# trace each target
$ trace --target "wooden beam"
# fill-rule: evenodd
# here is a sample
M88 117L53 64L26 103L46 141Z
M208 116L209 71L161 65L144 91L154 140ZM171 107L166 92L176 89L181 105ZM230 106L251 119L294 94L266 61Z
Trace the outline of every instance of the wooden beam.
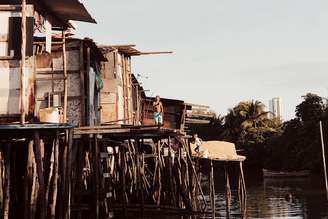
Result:
M21 5L0 5L0 11L20 11L22 7Z
M63 118L65 124L67 121L67 102L68 90L67 73L66 53L66 44L65 31L62 31L63 39L63 47L62 45L63 51L63 64L64 82L64 95L63 112Z
M167 54L173 54L173 51L160 51L158 52L140 52L140 55L152 55Z
M21 124L25 124L25 79L26 51L26 0L22 0L22 11L21 30L22 35L21 52L21 67L20 78L21 76L20 85L20 104L21 110L20 108L21 116Z

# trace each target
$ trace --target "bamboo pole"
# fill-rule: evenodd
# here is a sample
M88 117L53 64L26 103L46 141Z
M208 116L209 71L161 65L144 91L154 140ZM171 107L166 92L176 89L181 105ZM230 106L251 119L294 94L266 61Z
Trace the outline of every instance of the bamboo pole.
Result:
M25 189L25 199L24 214L26 219L29 218L29 214L30 210L29 205L30 207L29 196L30 186L32 185L33 171L33 141L29 141L28 148L28 156L26 166L26 170Z
M25 64L26 54L26 0L22 0L22 12L21 31L22 35L21 52L21 76L20 74L21 78L20 83L21 83L20 92L20 100L21 110L20 108L21 114L21 124L25 124L25 68L26 62Z
M36 166L35 157L33 150L33 142L31 145L32 155L32 160L31 158L32 165L31 163L32 169L32 185L30 199L30 213L29 217L30 219L34 219L36 214L37 204L37 194L39 190L39 185L37 175L37 170Z
M326 197L328 201L328 190L327 173L326 167L325 154L325 150L324 139L323 134L322 121L319 122L320 126L320 131L321 139L322 153L323 165L324 177L325 183L326 193Z
M242 212L242 218L246 218L247 204L247 198L246 187L244 175L243 169L243 165L242 161L239 162L240 172L241 181L242 193L241 191L242 197L242 201L243 205Z
M230 185L229 172L226 164L224 164L225 175L226 185L226 218L230 218L231 202L231 192Z
M123 145L122 145L118 148L120 148L121 158L121 163L120 174L122 186L121 191L122 204L123 208L122 207L123 213L124 218L127 218L127 208L126 191L126 183L125 174L126 170L125 159L125 149ZM112 149L115 150L115 148Z
M71 218L71 201L72 197L71 193L72 179L72 153L73 135L73 131L74 130L70 129L68 131L68 147L67 164L67 193L68 193L67 197L68 201L67 206L67 211L66 218L69 219Z
M215 218L215 193L214 176L214 169L213 162L211 159L210 164L210 194L211 202L212 214L212 218Z
M36 163L37 172L39 184L38 200L40 209L40 217L41 219L46 218L46 208L45 189L44 179L43 170L43 166L42 161L40 138L39 133L40 132L36 131L34 133L34 152Z
M67 68L66 51L66 40L65 31L62 31L63 43L62 50L63 48L63 63L64 81L64 96L63 111L63 115L64 123L68 122L67 121L67 102L68 90L67 73Z
M49 194L52 180L54 165L54 155L55 151L54 150L56 142L55 141L57 140L54 140L52 145L51 152L50 160L49 175L47 185L45 199L46 197L46 205L49 206L49 201L48 203L49 198Z
M176 202L174 191L174 186L172 170L173 166L172 167L172 162L171 145L171 140L169 136L168 138L168 158L169 166L168 164L169 172L169 176L170 188L169 186L170 190L170 197L171 195L170 200L172 204L173 202L175 206Z
M3 219L7 219L9 218L10 202L11 197L10 196L10 189L11 183L10 179L10 175L11 151L11 144L7 144L7 152L5 158L5 194L3 214Z
M4 150L0 151L0 198L1 202L0 204L0 208L3 209L4 192L4 181L5 183L4 176L4 170L5 172L4 163L4 156L3 151Z
M56 205L57 201L58 185L58 170L59 152L59 143L58 134L56 137L54 148L54 165L53 170L54 168L52 187L53 189L52 200L50 208L50 215L51 219L54 219L55 217Z
M95 170L94 168L95 186L96 206L95 211L95 215L96 219L100 218L99 217L99 182L99 156L98 137L96 133L94 136L94 152L95 150L94 159L94 164Z

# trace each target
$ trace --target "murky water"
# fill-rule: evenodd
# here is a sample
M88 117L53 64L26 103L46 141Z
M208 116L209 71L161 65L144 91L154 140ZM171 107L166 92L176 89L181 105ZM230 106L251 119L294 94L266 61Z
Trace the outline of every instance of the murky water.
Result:
M328 201L326 201L325 191L324 187L323 180L320 176L312 176L305 178L267 178L263 179L260 175L253 175L247 177L246 181L247 185L247 218L308 218L312 219L319 218L328 218ZM220 187L217 193L216 218L225 218L225 193ZM238 201L234 191L231 213L231 218L241 218Z
M305 178L272 178L264 179L259 175L252 175L248 175L246 180L247 186L247 218L307 218L311 219L322 218L328 218L328 201L326 201L325 191L322 177L318 176L312 176ZM218 183L216 197L216 213L215 218L226 218L224 186ZM239 207L237 193L233 191L231 210L231 218L241 218ZM184 218L212 218L212 215L184 216L175 216L171 215L167 216L159 216L157 217L152 216L151 218L159 218L163 219L170 218Z

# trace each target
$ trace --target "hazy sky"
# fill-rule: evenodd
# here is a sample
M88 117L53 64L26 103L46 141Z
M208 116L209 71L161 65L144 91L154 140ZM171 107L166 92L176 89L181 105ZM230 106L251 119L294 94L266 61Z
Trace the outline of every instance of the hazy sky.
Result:
M322 0L167 0L163 1L145 0L86 0L82 1L99 24L78 23L78 36L83 37L92 37L97 43L108 44L136 44L138 49L142 51L152 51L171 50L175 53L171 55L141 56L132 58L134 73L142 75L141 80L145 89L149 89L148 95L154 95L158 94L164 97L184 100L190 102L209 105L215 111L222 114L242 100L258 99L267 105L270 98L277 96L282 98L285 118L290 118L294 116L295 107L301 100L301 96L308 92L313 92L321 95L328 96L328 0Z

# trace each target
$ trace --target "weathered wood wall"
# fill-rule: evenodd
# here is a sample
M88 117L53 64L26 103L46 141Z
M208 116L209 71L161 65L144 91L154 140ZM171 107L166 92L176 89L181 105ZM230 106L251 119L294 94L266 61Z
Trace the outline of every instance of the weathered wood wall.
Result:
M162 103L164 108L163 119L165 128L179 129L183 130L185 122L185 115L186 111L185 109L185 105L183 101L168 99L161 98ZM154 111L152 103L153 103L154 99L155 98L146 98L144 102L143 103L143 125L153 125L155 124L154 119Z
M137 111L134 103L136 99L142 100L135 95L137 94L133 92L132 76L131 67L131 61L129 56L113 48L112 50L108 50L108 46L104 52L106 57L108 61L102 63L102 79L104 82L104 87L101 92L101 123L108 123L131 124L131 125L136 123L136 115Z

